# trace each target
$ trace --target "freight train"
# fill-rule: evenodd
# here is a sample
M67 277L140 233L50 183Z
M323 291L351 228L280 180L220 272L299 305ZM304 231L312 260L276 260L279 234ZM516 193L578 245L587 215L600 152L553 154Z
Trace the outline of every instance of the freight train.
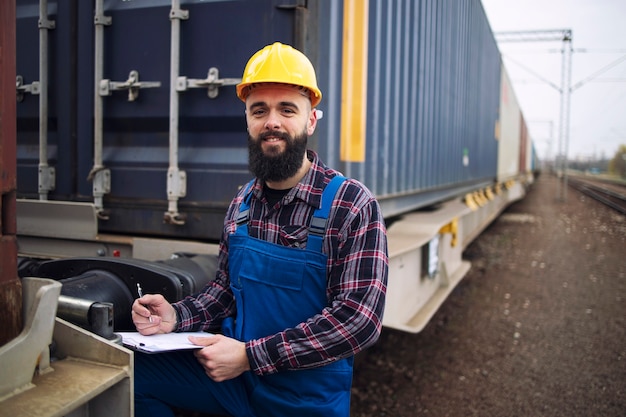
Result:
M302 50L313 62L324 98L317 111L321 119L310 145L328 165L364 183L378 197L388 228L390 270L384 326L419 333L470 267L462 252L509 204L522 198L539 171L535 149L480 0L437 1L347 0L229 0L77 1L17 0L15 10L16 139L3 134L2 141L14 140L16 185L15 202L18 274L23 284L25 309L38 304L43 312L26 314L25 331L31 317L58 316L48 323L57 351L52 351L54 372L75 356L121 371L52 410L42 394L20 393L19 381L0 386L1 408L17 415L132 415L132 354L117 345L116 331L132 329L129 313L138 282L146 292L161 292L172 302L201 289L212 277L223 218L234 192L251 178L247 165L247 138L243 106L234 92L248 57L264 46L278 40ZM28 360L17 339L0 348L0 361L22 366ZM94 370L69 370L63 372L84 382ZM41 290L46 287L53 294L47 302ZM51 336L36 337L46 348ZM71 388L59 385L56 389L72 395ZM41 403L47 411L30 414ZM37 369L48 369L45 356ZM13 95L7 86L1 94Z

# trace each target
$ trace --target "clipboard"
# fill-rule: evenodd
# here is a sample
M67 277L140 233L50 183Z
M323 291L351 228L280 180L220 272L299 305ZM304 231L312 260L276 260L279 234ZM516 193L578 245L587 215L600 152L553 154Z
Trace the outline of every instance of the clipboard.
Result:
M205 332L189 332L171 333L150 335L148 336L142 335L138 332L115 332L122 337L122 344L126 347L136 351L147 353L156 353L181 350L187 350L200 349L204 346L193 345L188 339L189 336L200 337L210 337L214 334Z

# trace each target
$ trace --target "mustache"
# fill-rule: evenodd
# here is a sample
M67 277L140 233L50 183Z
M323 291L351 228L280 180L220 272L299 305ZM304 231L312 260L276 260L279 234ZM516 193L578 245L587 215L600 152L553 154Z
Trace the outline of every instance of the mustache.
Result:
M265 131L267 132L263 132L257 137L261 140L263 140L269 137L277 137L287 141L289 141L292 139L290 135L284 132L274 131Z

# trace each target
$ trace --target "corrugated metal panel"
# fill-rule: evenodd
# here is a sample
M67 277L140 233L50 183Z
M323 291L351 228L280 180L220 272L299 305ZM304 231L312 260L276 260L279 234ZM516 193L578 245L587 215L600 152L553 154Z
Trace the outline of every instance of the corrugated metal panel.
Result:
M529 161L530 156L531 158L531 148L530 150L531 143L529 138L529 134L526 122L524 117L520 114L520 139L519 162L519 172L524 173L528 171L530 166Z
M370 1L369 34L367 140L366 161L354 163L337 160L332 147L324 148L326 159L342 167L346 174L362 180L381 200L385 214L389 216L414 208L421 207L460 193L469 188L492 181L496 177L497 149L494 132L499 102L500 56L480 2L472 0L450 2L424 1ZM335 138L338 134L339 121L331 120L329 124L322 123L320 135ZM329 50L332 63L337 63L332 54L340 52L341 48L335 35L319 48ZM330 19L328 33L337 34L341 20ZM340 105L336 96L330 96L324 105L331 107ZM329 65L327 71L339 72L340 68ZM336 82L330 74L328 81L331 86Z
M180 75L198 79L206 78L209 67L217 67L221 77L239 78L251 53L277 40L298 46L313 60L324 97L320 109L326 113L310 143L328 164L364 182L380 199L386 216L431 204L492 181L496 177L497 150L494 129L499 101L500 57L479 0L440 1L434 0L370 0L368 14L366 158L363 162L340 161L343 1L309 1L283 0L182 1L190 17L181 22L181 54ZM160 88L140 90L138 99L130 103L122 90L104 98L104 165L111 170L111 192L104 197L104 208L110 210L109 220L100 221L100 232L165 235L194 238L219 238L224 211L236 189L250 177L247 168L247 146L242 103L235 96L233 87L222 88L218 97L210 100L205 89L190 90L180 94L179 166L187 173L187 195L180 199L181 211L188 215L185 226L163 225L163 213L167 207L168 129L169 125L170 1L135 2L106 0L104 13L113 19L104 29L104 79L124 82L132 69L139 72L140 81L160 81ZM56 167L56 188L50 199L91 201L93 184L87 178L94 161L94 19L92 2L50 2L49 12L57 27L50 34L50 84L49 151L50 165ZM37 99L28 96L18 107L18 190L21 196L37 197ZM18 70L28 82L37 79L37 0L18 0Z
M503 181L516 176L520 170L519 164L522 135L522 115L518 101L510 79L503 65L502 70L502 89L500 99L500 117L498 121L499 131L498 162L498 180Z
M521 138L523 123L520 107L511 82L503 66L502 68L501 87L500 114L498 123L500 127L499 137L498 160L498 180L503 181L516 176L520 170L520 160Z

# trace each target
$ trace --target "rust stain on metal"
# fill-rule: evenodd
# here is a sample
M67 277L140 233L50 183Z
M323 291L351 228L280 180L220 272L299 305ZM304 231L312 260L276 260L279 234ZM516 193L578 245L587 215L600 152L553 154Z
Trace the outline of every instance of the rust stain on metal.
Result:
M16 337L21 332L23 324L22 321L22 290L21 281L16 278L14 280L0 283L0 317L2 317L3 324L0 327L0 347Z
M2 324L0 328L0 345L4 345L19 334L22 329L22 286L17 274L17 252L15 198L16 194L16 104L15 93L16 65L16 17L14 1L1 1L0 6L0 69L0 135L0 314Z

